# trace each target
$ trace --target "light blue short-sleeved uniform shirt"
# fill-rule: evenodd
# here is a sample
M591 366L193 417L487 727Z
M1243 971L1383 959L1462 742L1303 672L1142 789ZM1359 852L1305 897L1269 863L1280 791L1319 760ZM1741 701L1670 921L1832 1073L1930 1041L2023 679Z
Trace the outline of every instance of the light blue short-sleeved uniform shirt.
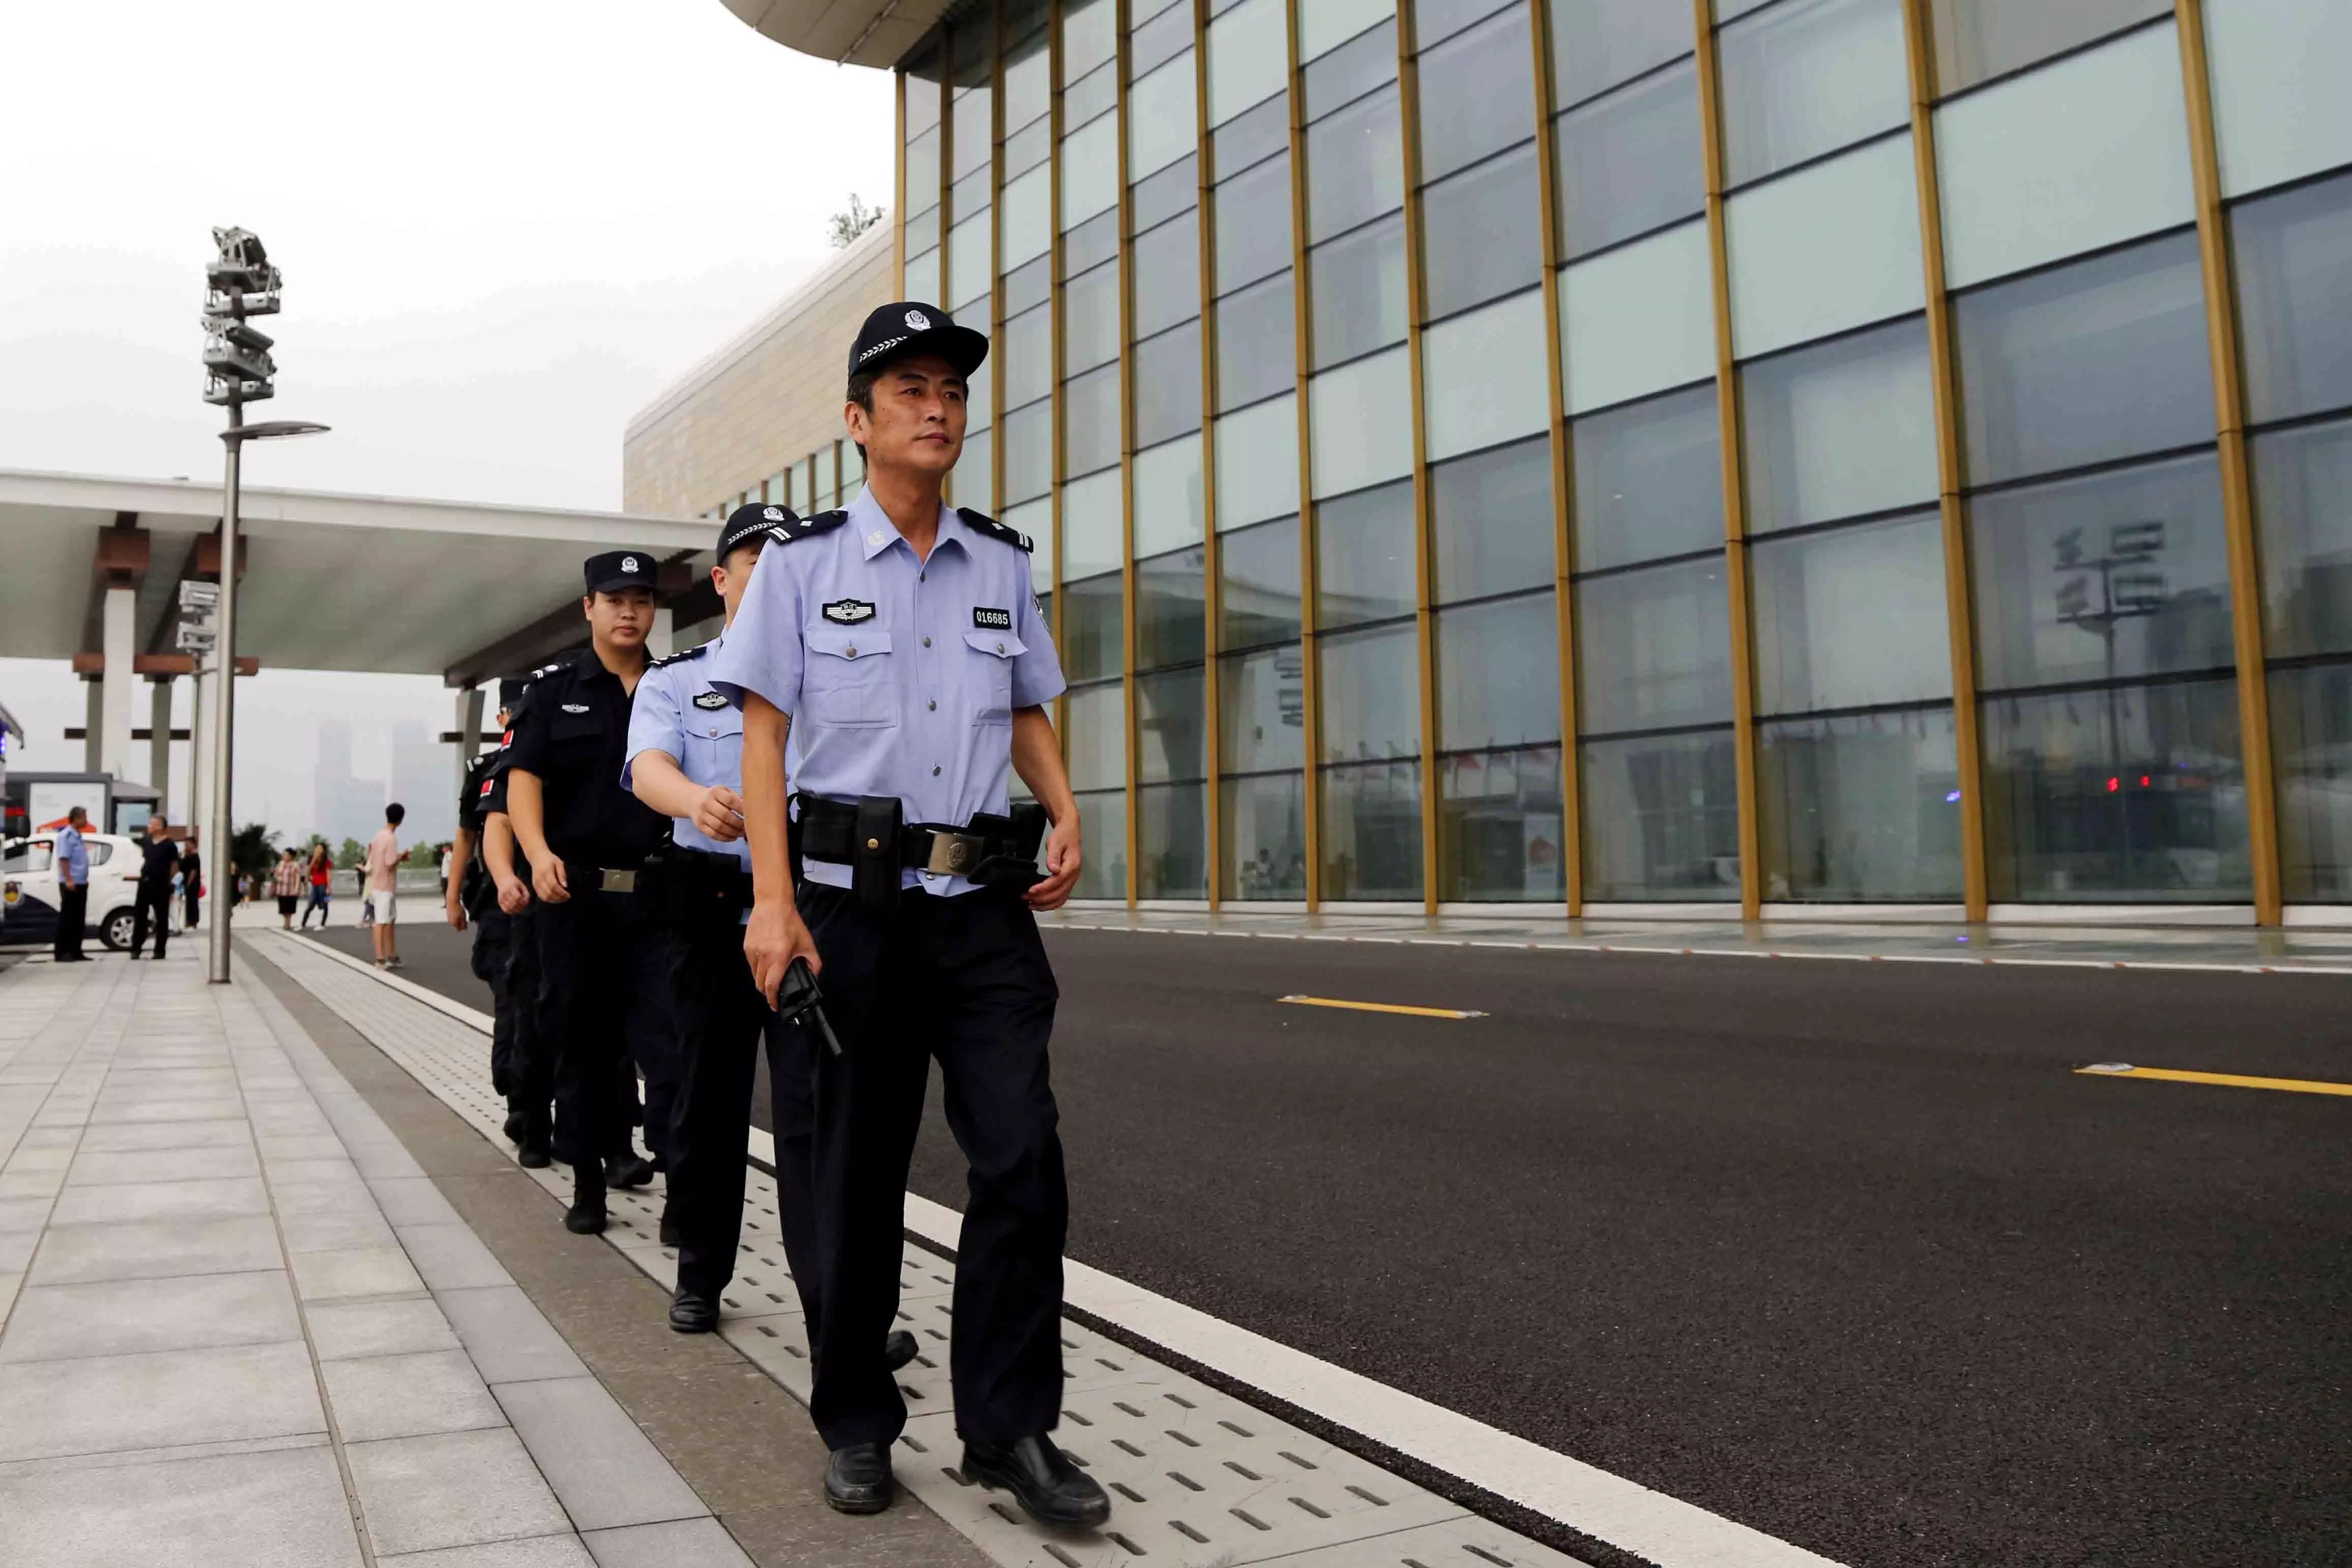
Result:
M840 522L823 513L768 544L706 679L740 707L745 693L757 693L791 717L786 763L791 788L847 804L863 795L898 795L908 824L962 825L980 813L1003 814L1009 807L1011 713L1058 697L1066 685L1031 585L1029 552L1013 531L984 520L977 525L943 505L936 545L922 563L866 489L862 489ZM947 896L972 889L968 879L908 870L905 884ZM803 868L810 880L848 888L850 868L811 860Z
M653 664L640 679L634 698L620 782L623 789L632 789L635 762L644 752L657 751L668 754L689 781L700 786L721 785L740 792L741 785L742 721L740 709L710 684L708 678L725 637ZM747 841L719 842L705 836L689 818L672 818L672 840L681 847L732 856L750 868Z
M83 834L68 823L58 829L55 840L55 859L59 868L67 873L74 886L87 886L89 879L88 852Z

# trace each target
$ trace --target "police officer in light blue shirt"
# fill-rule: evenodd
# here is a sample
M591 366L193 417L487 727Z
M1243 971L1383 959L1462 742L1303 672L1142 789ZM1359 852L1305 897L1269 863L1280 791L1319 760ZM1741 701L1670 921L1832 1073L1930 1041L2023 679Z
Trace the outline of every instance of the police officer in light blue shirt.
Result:
M84 834L87 825L87 809L78 805L70 808L67 821L56 835L54 849L59 898L58 924L54 934L53 962L88 962L83 951L89 883L89 862Z
M1058 1329L1067 1200L1047 1051L1057 993L1034 915L1066 900L1081 865L1079 819L1045 704L1065 689L1054 647L1032 591L1029 540L975 511L947 507L942 489L963 445L966 383L986 356L987 341L930 305L897 302L869 315L849 356L845 426L866 458L868 483L846 510L801 520L769 544L709 679L744 709L743 807L755 891L742 948L771 1002L795 959L821 968L826 1009L844 1049L815 1051L814 1181L822 1302L810 1411L829 1447L826 1500L842 1512L878 1512L895 1491L888 1455L908 1415L884 1352L898 1298L905 1184L931 1058L940 1060L948 1121L971 1164L953 1311L951 1373L964 1475L1010 1492L1034 1519L1059 1525L1099 1524L1110 1511L1103 1489L1054 1447L1063 1379ZM1008 783L1016 770L1038 805L1012 808ZM1034 857L1050 816L1043 870Z

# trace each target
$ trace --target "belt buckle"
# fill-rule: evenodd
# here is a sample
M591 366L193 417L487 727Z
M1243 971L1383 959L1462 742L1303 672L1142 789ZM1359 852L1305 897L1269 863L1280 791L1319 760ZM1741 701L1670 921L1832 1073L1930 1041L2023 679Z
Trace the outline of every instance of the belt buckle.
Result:
M600 890L608 893L635 893L637 873L631 869L601 868Z
M983 856L984 840L972 836L935 831L932 836L929 856L924 868L936 875L961 875L977 867Z

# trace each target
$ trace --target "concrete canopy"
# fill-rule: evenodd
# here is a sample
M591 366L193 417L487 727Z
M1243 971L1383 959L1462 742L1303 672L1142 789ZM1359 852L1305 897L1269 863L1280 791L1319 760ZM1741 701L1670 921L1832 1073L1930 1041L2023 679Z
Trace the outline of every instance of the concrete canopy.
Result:
M579 640L580 563L586 554L624 546L647 550L681 588L709 552L709 524L636 516L247 487L239 526L245 542L237 652L264 667L432 675L463 687L514 671ZM0 657L63 659L99 651L97 606L109 582L137 585L133 647L141 655L173 652L179 581L217 574L218 484L0 470Z
M835 62L888 69L904 58L942 16L957 7L952 0L721 0L731 12L764 36L797 51Z

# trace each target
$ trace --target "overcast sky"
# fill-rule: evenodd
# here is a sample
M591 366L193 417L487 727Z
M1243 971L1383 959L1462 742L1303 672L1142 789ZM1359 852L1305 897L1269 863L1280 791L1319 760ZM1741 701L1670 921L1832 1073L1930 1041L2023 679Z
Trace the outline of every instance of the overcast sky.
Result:
M0 137L0 467L149 477L217 475L219 413L200 402L202 272L215 224L258 232L287 277L285 312L275 320L278 398L265 416L320 419L333 434L257 448L247 470L253 484L617 510L624 426L668 383L778 300L829 256L824 222L854 191L878 205L892 189L890 78L797 56L758 36L715 0L411 0L394 7L317 4L223 8L173 0L120 0L109 5L9 6ZM269 673L242 683L236 815L307 832L319 721L358 712L356 773L383 776L394 718L451 728L451 697L431 679ZM58 733L82 719L81 688L60 667L0 659L0 698L32 734L12 766L79 768L81 748Z

